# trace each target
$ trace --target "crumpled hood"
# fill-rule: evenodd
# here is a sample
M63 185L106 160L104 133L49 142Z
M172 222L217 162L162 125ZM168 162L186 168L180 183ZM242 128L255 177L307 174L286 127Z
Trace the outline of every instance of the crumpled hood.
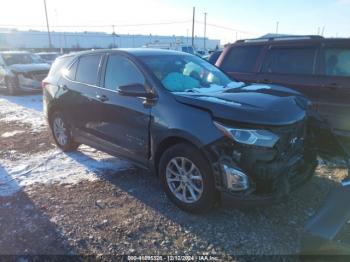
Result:
M16 72L21 73L26 73L36 71L49 71L50 67L50 65L43 63L41 64L16 64L9 66L10 69Z
M306 116L307 100L301 97L300 93L284 87L276 85L267 85L254 84L250 85L228 90L224 92L202 93L176 93L175 99L181 103L210 111L215 119L220 119L248 124L267 125L276 126L293 124L305 118Z

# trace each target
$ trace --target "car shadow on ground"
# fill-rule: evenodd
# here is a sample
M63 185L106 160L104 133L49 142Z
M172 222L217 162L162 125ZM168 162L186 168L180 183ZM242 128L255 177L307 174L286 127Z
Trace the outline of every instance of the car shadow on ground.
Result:
M314 176L313 179L291 194L288 200L281 203L253 208L240 208L228 198L224 198L221 205L207 214L197 215L186 213L174 206L166 197L156 176L145 170L135 168L136 172L116 172L112 174L108 172L97 174L138 201L152 209L161 216L177 224L186 231L195 235L209 246L211 245L230 254L269 254L274 255L275 250L279 250L280 254L297 254L300 247L300 240L304 225L307 219L314 215L326 197L328 192L338 184L323 176ZM80 162L84 165L95 165L92 157L89 161ZM79 162L82 158L74 154L69 155ZM254 246L261 246L260 250L254 250Z
M20 189L20 185L8 174L4 168L0 166L0 186L1 190L0 201L0 253L2 256L7 255L25 256L36 255L62 255L73 254L73 249L70 247L66 238L54 223L50 221L50 218L45 214L45 210L35 204L31 199L29 195Z

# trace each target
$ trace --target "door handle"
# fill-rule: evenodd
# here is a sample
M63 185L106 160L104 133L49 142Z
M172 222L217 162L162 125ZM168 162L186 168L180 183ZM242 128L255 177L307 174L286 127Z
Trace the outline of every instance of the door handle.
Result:
M96 95L96 97L99 101L104 102L108 101L109 100L107 96L105 95Z
M264 78L266 79L261 80L260 83L264 83L269 84L271 83L271 80Z

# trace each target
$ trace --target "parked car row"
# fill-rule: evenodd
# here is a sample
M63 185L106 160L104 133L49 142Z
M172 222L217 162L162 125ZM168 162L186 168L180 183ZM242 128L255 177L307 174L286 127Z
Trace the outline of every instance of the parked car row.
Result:
M29 52L23 51L7 51L5 52L0 52L0 87L6 90L8 94L13 95L17 94L22 91L37 91L41 90L41 81L46 77L48 73L50 68L49 64L45 63L37 56Z

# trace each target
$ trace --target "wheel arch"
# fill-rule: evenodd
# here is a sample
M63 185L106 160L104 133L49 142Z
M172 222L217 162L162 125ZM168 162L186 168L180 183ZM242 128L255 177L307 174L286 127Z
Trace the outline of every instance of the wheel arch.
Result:
M203 152L201 143L195 139L192 139L188 137L179 135L173 135L165 138L160 141L156 147L153 156L154 161L153 162L155 173L158 177L159 173L159 166L160 160L164 152L171 147L177 144L182 144L180 143L188 144L192 146L201 151L204 157L207 158L207 155Z

